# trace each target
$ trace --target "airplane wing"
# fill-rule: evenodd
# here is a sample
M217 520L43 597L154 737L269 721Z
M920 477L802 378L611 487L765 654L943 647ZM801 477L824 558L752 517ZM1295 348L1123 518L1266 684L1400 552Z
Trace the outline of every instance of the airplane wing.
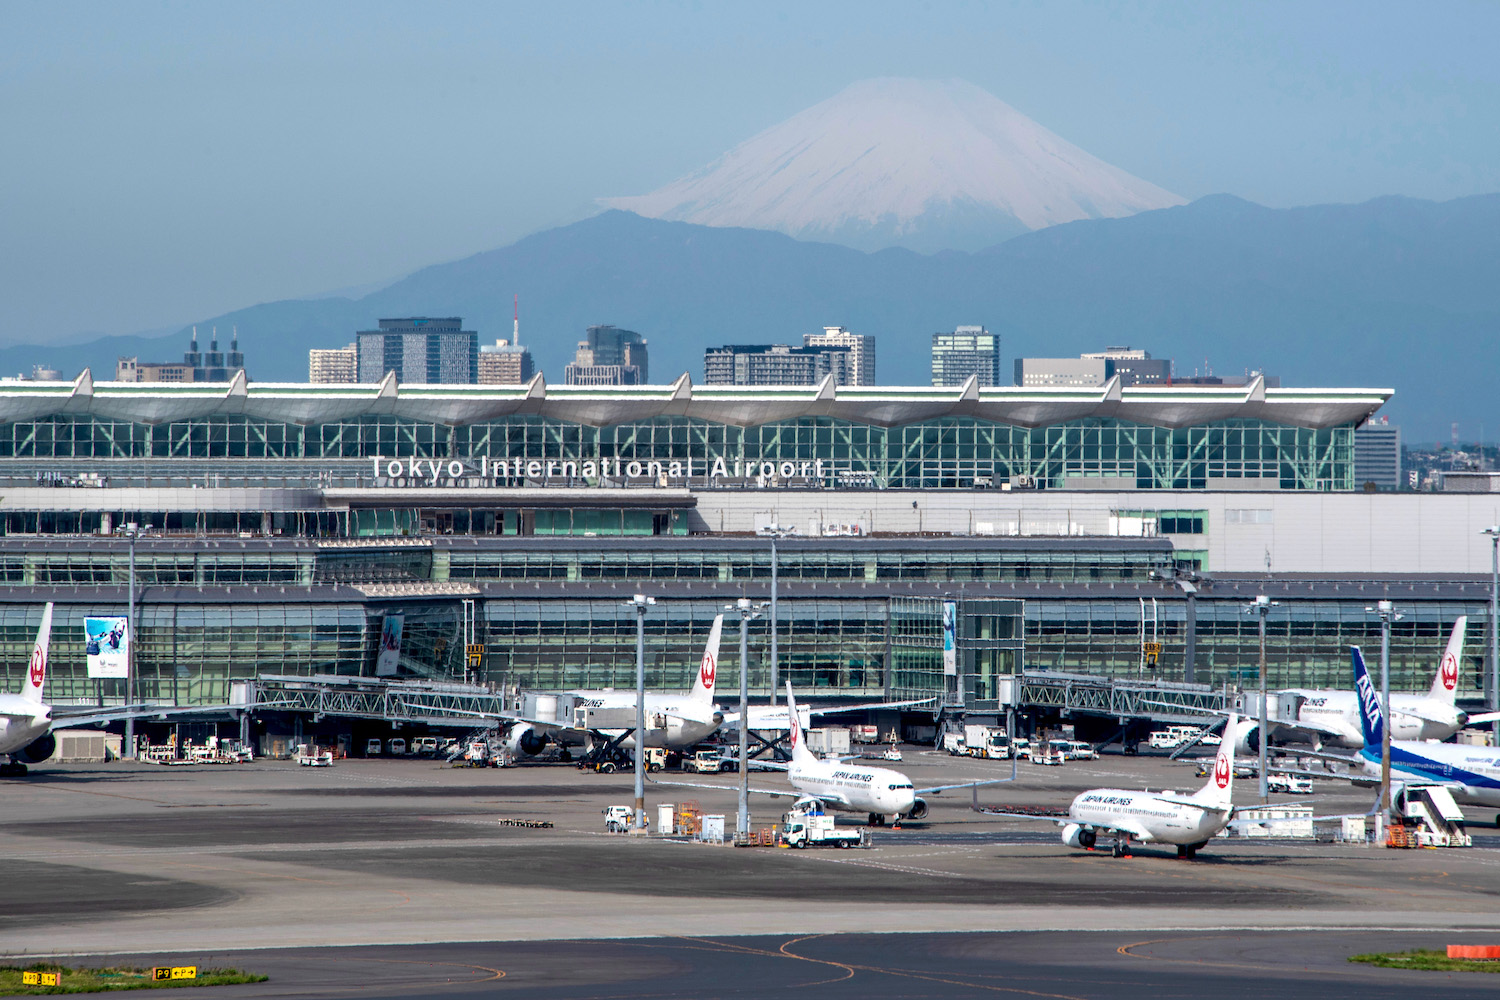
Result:
M1472 725L1500 721L1500 712L1485 713L1477 714L1467 716L1467 724Z
M937 698L927 698L901 701L810 707L804 709L809 716L900 708L933 703ZM751 707L747 712L748 728L760 730L789 728L789 715L784 705ZM725 727L738 723L739 715L737 711L724 713Z
M171 716L220 711L228 707L216 705L192 706L156 706L144 705L103 708L88 706L54 706L52 710L53 728L80 725L88 725L132 719L163 719Z
M915 794L919 795L928 794L936 794L945 791L959 788L984 786L1012 781L1013 777L997 778L980 781L969 781L937 786L932 786L915 789Z
M662 781L653 779L651 783L656 786L696 788L730 792L734 792L738 790L737 786L705 782ZM748 792L771 796L800 798L801 797L817 797L824 798L826 802L828 797L814 796L809 796L795 790L760 788L752 786L748 788Z

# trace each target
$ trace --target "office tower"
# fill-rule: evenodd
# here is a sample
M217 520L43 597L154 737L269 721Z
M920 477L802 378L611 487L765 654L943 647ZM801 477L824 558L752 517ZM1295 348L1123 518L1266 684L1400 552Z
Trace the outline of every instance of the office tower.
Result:
M797 348L779 344L775 345L727 345L705 351L705 384L755 386L778 385L816 385L829 375L833 376L835 384L850 384L852 366L851 353L848 348L823 346Z
M876 349L874 336L853 334L841 326L826 326L822 334L804 334L804 347L835 347L846 348L850 354L850 371L849 380L846 384L854 386L871 386L876 384Z
M462 330L461 318L410 317L394 319L379 319L379 330L357 332L358 380L363 383L381 382L388 372L395 372L398 382L425 384L474 384L477 376L478 333Z
M1000 336L989 333L983 326L959 326L951 333L933 333L932 338L931 374L933 386L962 386L972 375L980 387L992 387L1000 385Z
M647 341L638 333L608 325L587 327L585 339L579 342L574 361L565 367L565 383L571 385L634 385L645 384L649 378L648 365Z
M355 383L357 379L357 344L351 343L344 348L336 349L310 349L309 354L309 381L313 383Z
M1354 482L1357 489L1371 483L1380 489L1395 490L1401 485L1401 448L1399 427L1389 424L1387 416L1371 420L1354 431Z

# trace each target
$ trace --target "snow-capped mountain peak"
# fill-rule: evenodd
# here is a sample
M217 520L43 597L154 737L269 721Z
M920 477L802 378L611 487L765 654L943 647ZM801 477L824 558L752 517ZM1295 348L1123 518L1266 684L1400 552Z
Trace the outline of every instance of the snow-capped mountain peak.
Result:
M647 195L605 199L605 204L649 217L715 226L739 226L780 231L798 238L843 243L866 250L901 244L917 250L978 249L1022 232L1080 219L1118 217L1183 203L1181 198L1102 161L1052 133L987 92L966 82L884 78L861 82L738 145L702 169Z

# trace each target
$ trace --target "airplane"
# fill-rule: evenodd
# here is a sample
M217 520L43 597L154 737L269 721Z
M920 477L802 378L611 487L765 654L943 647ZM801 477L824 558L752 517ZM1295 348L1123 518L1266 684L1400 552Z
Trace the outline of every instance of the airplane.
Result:
M918 789L906 774L889 768L864 766L839 760L820 759L806 747L801 719L789 681L786 686L788 739L791 760L785 764L762 762L763 767L786 771L792 791L764 788L750 788L757 794L797 798L799 804L814 801L836 811L867 814L869 825L899 824L902 819L921 820L928 814L928 804L922 796L952 789L1011 780L1007 778L933 786ZM733 790L730 786L702 783L659 781L660 785Z
M8 762L0 767L0 777L25 776L28 764L41 763L53 754L57 741L50 731L53 720L51 707L42 701L46 676L53 604L49 601L45 607L20 694L0 693L0 755L6 756Z
M1456 707L1455 698L1459 683L1467 616L1460 616L1455 623L1429 692L1425 694L1395 693L1391 694L1392 738L1400 740L1445 740L1468 724L1492 721L1500 717L1500 713L1469 715ZM1273 738L1288 736L1295 740L1311 742L1318 748L1332 746L1357 750L1364 746L1359 698L1354 690L1289 689L1280 693L1297 697L1299 706L1296 720L1278 723L1272 733ZM1252 720L1243 720L1237 741L1242 750L1259 750L1253 732L1257 724Z
M1409 785L1442 785L1460 803L1492 807L1500 806L1500 749L1447 743L1391 739L1390 756L1393 780ZM1360 699L1360 719L1363 742L1360 751L1348 762L1362 767L1365 774L1379 777L1381 770L1382 744L1384 720L1379 695L1370 679L1360 648L1353 645L1351 653L1356 689Z
M1129 856L1131 841L1176 845L1178 858L1190 859L1231 822L1235 745L1228 739L1221 743L1211 775L1202 788L1191 794L1101 788L1084 791L1075 797L1064 817L1005 811L978 805L976 790L973 810L981 813L1019 819L1047 819L1061 826L1061 841L1067 846L1093 850L1100 834L1113 837L1112 856ZM1238 718L1232 713L1227 722L1232 732Z

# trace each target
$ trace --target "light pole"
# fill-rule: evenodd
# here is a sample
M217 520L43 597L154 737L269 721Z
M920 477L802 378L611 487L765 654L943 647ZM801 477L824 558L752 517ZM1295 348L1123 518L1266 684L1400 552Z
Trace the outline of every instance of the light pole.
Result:
M1259 720L1257 730L1259 785L1259 796L1262 803L1267 803L1269 794L1267 768L1268 724L1267 691L1266 624L1268 613L1279 602L1271 601L1267 595L1256 595L1253 603L1246 608L1247 613L1255 613L1258 617L1259 649ZM1225 739L1233 739L1233 734L1225 733Z
M655 604L655 598L637 593L627 605L636 611L636 715L634 775L634 829L645 831L646 819L644 799L644 770L646 735L645 719L644 620L647 609Z
M1492 588L1489 620L1490 630L1489 650L1490 666L1490 691L1489 710L1500 711L1500 524L1485 529L1482 533L1490 537L1492 544ZM1492 722L1492 745L1500 747L1500 718Z
M779 682L778 615L778 576L779 572L777 543L779 539L792 533L778 524L772 524L762 530L770 536L771 583L769 616L770 620L770 649L769 704L773 706L777 704Z
M738 809L736 824L736 835L748 835L750 818L748 794L748 622L761 616L761 610L747 598L741 598L725 610L737 611L740 617L739 706L738 747L739 776Z
M1381 650L1381 685L1382 717L1380 812L1384 823L1388 828L1391 820L1391 790L1390 743L1393 720L1391 715L1389 685L1389 652L1391 623L1404 616L1393 611L1393 603L1388 600L1381 600L1373 607L1367 607L1367 613L1376 613L1380 619L1382 635Z
M135 522L130 522L120 528L128 542L128 585L126 635L126 710L124 744L122 758L135 759L135 727L132 707L134 703L136 626L135 598L136 592L135 559L136 544L140 535L151 530L151 525L141 526Z

